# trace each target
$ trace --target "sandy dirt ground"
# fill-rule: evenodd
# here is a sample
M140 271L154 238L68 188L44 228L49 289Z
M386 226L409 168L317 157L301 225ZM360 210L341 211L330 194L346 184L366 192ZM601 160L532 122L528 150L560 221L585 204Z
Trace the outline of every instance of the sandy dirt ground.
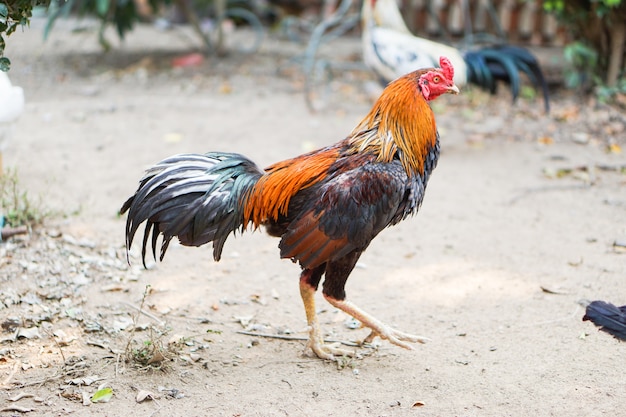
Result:
M309 113L302 95L302 71L292 61L304 48L269 35L258 54L210 59L197 68L171 69L171 58L193 50L197 44L185 29L165 33L141 26L111 53L101 55L92 26L60 22L46 43L41 40L42 22L35 21L30 29L12 36L6 52L13 60L12 81L25 89L27 106L4 153L5 166L17 168L21 187L53 213L40 229L0 245L0 408L3 415L58 416L577 416L623 415L626 398L626 347L582 320L581 300L602 299L625 305L626 253L613 243L626 238L626 164L624 111L590 104L564 94L555 94L552 113L546 117L539 102L525 98L513 107L505 90L496 99L467 89L462 96L444 97L434 104L442 139L442 154L418 215L380 234L362 258L347 284L348 298L395 327L433 339L409 352L385 342L358 350L364 357L330 364L305 352L306 324L298 289L299 266L278 258L277 240L256 232L228 240L221 263L213 263L210 247L186 248L172 244L164 262L143 270L137 245L131 252L132 267L127 266L124 249L124 219L116 214L123 201L134 192L144 168L173 153L218 150L244 153L263 166L342 139L369 109L372 75L364 71L336 72L324 110ZM329 340L358 341L368 334L319 298L319 317ZM321 52L340 62L359 60L359 40L344 38ZM111 401L94 403L89 398L101 388L112 388Z

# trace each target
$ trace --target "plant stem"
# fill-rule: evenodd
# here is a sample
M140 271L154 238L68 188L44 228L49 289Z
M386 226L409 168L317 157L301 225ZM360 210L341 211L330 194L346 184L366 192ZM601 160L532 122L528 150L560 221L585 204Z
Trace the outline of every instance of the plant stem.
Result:
M610 33L611 52L610 52L608 69L607 74L607 85L610 87L616 87L622 64L622 58L626 41L626 22L622 21L618 21L613 23Z

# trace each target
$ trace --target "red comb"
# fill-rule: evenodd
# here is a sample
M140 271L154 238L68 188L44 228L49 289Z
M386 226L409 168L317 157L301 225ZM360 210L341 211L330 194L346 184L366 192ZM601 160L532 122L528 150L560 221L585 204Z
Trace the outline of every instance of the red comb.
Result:
M440 65L443 73L448 80L452 80L454 77L454 69L451 63L447 57L441 55L440 60Z

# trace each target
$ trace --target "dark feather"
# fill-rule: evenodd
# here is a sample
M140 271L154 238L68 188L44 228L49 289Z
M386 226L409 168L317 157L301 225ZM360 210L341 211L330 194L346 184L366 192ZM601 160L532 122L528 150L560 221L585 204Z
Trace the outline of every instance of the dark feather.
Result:
M289 220L289 224L280 242L281 257L296 260L305 268L313 268L325 262L337 260L354 251L362 252L367 247L373 238L385 228L395 224L417 211L423 198L428 174L435 166L439 147L435 146L431 162L430 158L424 176L409 177L399 161L395 160L391 163L377 163L372 155L353 156L335 164L324 182L303 190L295 195L290 206L290 212L299 213L295 218Z
M514 101L518 98L521 80L520 73L526 74L534 88L541 89L544 99L545 112L549 112L549 94L546 81L538 61L527 49L515 46L505 45L499 45L466 52L464 56L468 70L468 81L481 87L494 94L496 90L496 81L502 81L510 85Z
M626 341L626 306L617 307L613 304L602 301L592 301L586 308L586 313L583 318L583 321L589 320L602 330L610 334L617 339L624 341Z
M213 241L213 257L219 261L224 243L231 232L243 227L243 205L247 195L263 173L252 161L238 154L220 153L209 153L205 155L189 154L177 155L164 160L147 170L135 194L126 201L119 212L123 213L129 211L126 226L126 244L129 249L141 223L146 222L143 240L142 257L145 266L146 249L150 240L153 255L156 260L156 248L159 235L163 236L160 252L161 261L172 238L177 236L182 245L199 246Z

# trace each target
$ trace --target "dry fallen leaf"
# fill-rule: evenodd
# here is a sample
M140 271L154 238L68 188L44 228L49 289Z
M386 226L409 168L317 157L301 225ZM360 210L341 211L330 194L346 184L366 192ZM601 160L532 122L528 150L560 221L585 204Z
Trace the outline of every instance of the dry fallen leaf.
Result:
M550 288L544 286L540 286L541 290L544 292L549 294L562 295L568 294L568 292L566 291Z
M82 377L73 379L66 381L68 384L79 385L89 386L94 383L101 380L106 379L96 375L92 375L90 376Z
M175 388L168 388L161 386L158 387L159 392L163 393L169 397L176 399L179 399L184 398L185 395L177 389Z
M115 292L126 291L126 288L123 286L119 284L113 284L109 285L101 287L101 291L106 292Z
M153 354L153 356L145 363L148 365L156 363L159 363L165 360L166 359L160 350L156 350Z
M616 252L619 251L619 252L626 251L626 239L616 239L613 244L613 247Z
M224 94L228 94L232 93L232 86L226 81L222 83L219 88L219 93Z
M413 408L425 406L425 403L422 401L416 401L412 406Z
M542 136L537 139L538 143L545 145L551 145L554 143L554 139L552 137L548 136Z
M249 325L252 320L253 320L254 316L235 316L234 319L238 322L245 328Z
M18 329L15 339L24 338L29 339L40 338L39 330L37 327L27 328L22 328Z
M160 398L151 392L146 390L139 390L139 391L136 396L136 403L140 403L147 400L154 400Z

